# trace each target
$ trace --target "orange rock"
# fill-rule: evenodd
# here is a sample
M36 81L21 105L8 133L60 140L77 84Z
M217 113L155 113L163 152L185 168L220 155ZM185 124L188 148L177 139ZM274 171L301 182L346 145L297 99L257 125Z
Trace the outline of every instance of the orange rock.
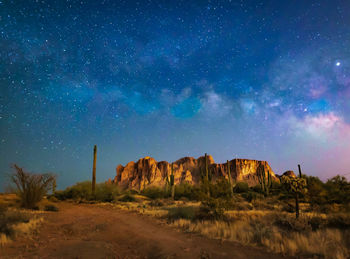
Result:
M147 156L147 157L139 159L136 163L132 161L128 163L125 167L118 165L116 169L116 174L113 183L117 184L123 188L142 190L147 187L152 186L157 186L162 187L170 177L171 171L171 164L166 161L157 162L155 159ZM257 174L257 168L262 165L265 170L265 173L270 172L273 180L278 180L271 168L266 161L262 161L245 159L234 159L230 161L230 169L233 182L243 181L247 182L249 186L253 186L259 184ZM192 184L199 184L201 179L201 172L205 174L205 157L203 156L197 159L190 157L185 157L173 162L174 180L176 185L185 182ZM208 155L208 166L212 176L212 180L215 181L223 177L228 178L226 163L220 164L216 164L212 156Z

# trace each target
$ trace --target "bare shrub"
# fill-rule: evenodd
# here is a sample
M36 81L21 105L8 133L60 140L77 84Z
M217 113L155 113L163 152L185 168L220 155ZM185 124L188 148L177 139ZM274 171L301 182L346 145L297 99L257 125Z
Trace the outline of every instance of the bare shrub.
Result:
M47 192L47 191L51 189L55 178L52 174L34 174L26 172L21 168L15 164L13 167L15 171L11 176L11 181L16 185L17 189L17 193L20 198L22 207L31 209L35 208L37 203L41 201L44 196Z

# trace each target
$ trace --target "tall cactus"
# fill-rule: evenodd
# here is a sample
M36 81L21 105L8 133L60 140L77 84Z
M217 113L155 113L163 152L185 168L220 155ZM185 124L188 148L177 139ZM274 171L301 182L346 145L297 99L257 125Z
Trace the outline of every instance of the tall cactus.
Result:
M171 196L173 200L175 196L175 184L174 180L173 167L173 162L171 165L171 171L170 180L171 192Z
M205 153L205 175L206 185L206 189L208 197L210 197L210 184L211 176L210 178L209 173L208 158L207 153Z
M260 184L262 192L266 195L269 195L270 188L272 187L272 180L271 175L269 170L267 170L267 178L266 180L266 175L264 166L263 165L259 165L257 172L258 180Z
M98 146L94 145L94 150L93 165L92 182L92 194L94 198L95 195L96 179L96 168L97 152L97 147Z
M230 170L230 163L227 159L227 167L228 177L230 188L230 194L232 198L233 196L233 187L231 175Z

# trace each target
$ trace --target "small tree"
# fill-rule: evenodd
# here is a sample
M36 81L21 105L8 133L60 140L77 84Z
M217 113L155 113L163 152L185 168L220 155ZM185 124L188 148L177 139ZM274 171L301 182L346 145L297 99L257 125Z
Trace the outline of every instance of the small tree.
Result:
M13 167L15 171L11 176L11 181L16 185L17 189L17 193L20 198L21 202L21 206L27 208L31 209L35 207L37 203L41 201L44 196L52 187L55 180L55 176L51 174L33 174L26 172L21 168L15 164Z
M295 198L295 204L296 218L299 218L299 195L303 194L307 192L306 185L306 179L302 178L292 177L284 175L284 176L281 177L281 182L286 189L287 189L287 191L293 194Z

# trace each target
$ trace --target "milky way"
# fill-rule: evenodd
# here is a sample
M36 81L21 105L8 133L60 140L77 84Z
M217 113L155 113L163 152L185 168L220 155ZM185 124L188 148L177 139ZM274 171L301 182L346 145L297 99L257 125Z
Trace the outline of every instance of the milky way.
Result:
M115 166L148 155L158 160L173 161L184 156L197 157L207 152L219 163L233 158L249 158L268 161L276 173L296 169L299 162L305 173L318 176L324 180L336 174L350 174L350 1L344 1L193 1L12 1L0 0L0 168L2 176L9 171L11 163L16 163L30 171L56 173L59 177L59 188L90 178L91 173L93 144L98 145L97 178L100 182L115 175ZM3 189L6 178L0 177Z

